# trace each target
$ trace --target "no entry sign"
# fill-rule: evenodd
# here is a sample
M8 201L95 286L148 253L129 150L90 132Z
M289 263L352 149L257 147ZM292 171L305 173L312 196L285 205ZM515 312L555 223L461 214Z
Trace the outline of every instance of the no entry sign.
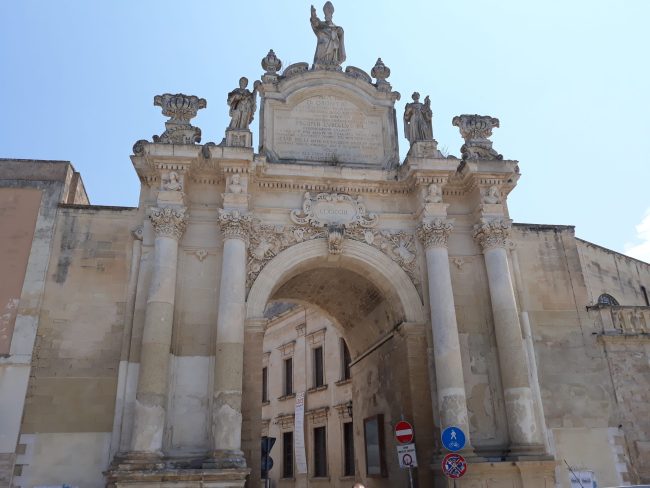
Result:
M395 429L395 437L398 442L402 444L406 444L412 442L413 438L413 429L410 423L405 421L401 421L396 424Z
M442 469L445 476L452 479L456 479L461 478L465 474L467 469L467 465L466 461L462 455L454 453L450 453L445 456L442 462Z

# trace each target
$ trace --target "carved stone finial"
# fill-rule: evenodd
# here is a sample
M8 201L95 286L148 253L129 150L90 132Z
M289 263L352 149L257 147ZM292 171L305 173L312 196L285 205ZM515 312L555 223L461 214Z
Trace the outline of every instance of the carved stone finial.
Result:
M310 23L317 38L317 44L312 69L323 69L341 71L341 64L345 61L346 57L344 42L344 32L342 27L337 26L333 23L332 18L334 11L334 5L328 0L322 8L326 19L322 22L316 14L316 9L312 4L311 9Z
M157 237L170 237L179 240L182 236L185 230L187 222L187 215L185 207L164 207L162 208L152 207L149 213L149 217L152 223L154 231Z
M391 84L385 80L390 76L391 71L383 62L381 58L378 58L376 64L371 70L371 76L377 79L376 85L379 90L387 92L391 90Z
M277 56L271 48L266 56L262 59L261 64L262 68L266 71L262 77L262 81L267 82L272 82L277 81L277 74L280 70L282 66L281 60Z
M420 95L417 91L412 94L413 102L406 104L404 115L404 130L405 136L412 146L416 141L429 141L433 140L432 129L432 112L430 106L430 98L426 95L424 104L419 102Z
M133 154L137 156L140 156L144 154L145 148L146 145L149 144L149 141L142 139L136 142L133 147Z
M219 224L225 239L238 239L242 240L247 244L252 222L252 218L250 214L243 214L238 210L231 210L219 209L218 214L218 218Z
M499 127L499 119L489 116L485 116L464 114L453 118L452 125L458 127L465 143L461 148L462 160L502 160L503 156L495 151L492 147L492 141L488 140L492 134L492 130Z
M438 218L423 222L417 229L417 235L426 250L428 248L442 247L446 248L448 243L448 238L453 228L453 221Z
M499 219L491 220L481 219L480 223L476 224L474 227L473 237L478 241L484 251L495 248L505 248L508 244L508 240L512 224L512 220L504 219Z
M192 126L189 121L197 115L198 110L206 107L207 103L205 99L181 94L170 94L168 93L154 97L154 105L162 107L162 114L171 118L165 123L166 131L160 136L153 135L153 139L155 143L178 144L192 144L200 142L201 138L201 130L197 127Z

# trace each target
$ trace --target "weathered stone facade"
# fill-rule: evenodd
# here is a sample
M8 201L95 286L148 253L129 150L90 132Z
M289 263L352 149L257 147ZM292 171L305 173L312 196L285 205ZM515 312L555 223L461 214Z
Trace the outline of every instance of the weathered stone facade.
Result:
M406 484L407 472L398 467L392 428L403 417L413 422L419 466L413 473L420 486L449 486L440 472L440 430L455 424L466 431L468 469L459 486L570 486L569 470L593 471L600 487L650 481L650 427L647 416L650 315L645 289L650 287L650 266L575 238L572 227L511 223L507 198L519 180L519 163L497 153L488 137L500 121L489 116L461 115L454 119L465 141L461 158L443 157L430 133L429 103L410 107L411 146L405 161L399 162L395 102L400 97L387 80L391 71L379 60L370 73L342 63L347 59L340 26L333 25L331 3L322 22L312 11L312 26L319 42L313 66L298 62L280 71L281 61L272 51L261 61L265 72L250 92L243 81L228 100L233 121L221 143L201 143L202 131L188 122L208 103L195 96L164 94L154 99L169 119L161 136L136 142L131 160L142 185L138 208L90 206L80 178L68 163L0 160L2 310L0 324L0 486L227 487L260 485L260 435L266 434L261 399L267 305L274 302L304 303L326 315L349 346L351 361L350 395L356 465L354 479L374 488ZM367 474L363 420L380 414L383 421L383 477ZM249 128L259 94L259 149L254 151ZM306 487L307 476L279 483ZM319 391L305 393L306 411L315 397ZM331 481L321 476L308 484L328 486Z

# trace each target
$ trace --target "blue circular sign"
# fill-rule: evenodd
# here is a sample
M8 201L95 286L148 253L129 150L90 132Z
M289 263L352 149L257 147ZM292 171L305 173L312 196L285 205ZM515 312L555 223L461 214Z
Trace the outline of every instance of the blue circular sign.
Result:
M466 438L464 432L459 428L455 426L452 426L447 428L443 431L441 436L443 445L447 450L454 451L458 451L464 448L466 442Z

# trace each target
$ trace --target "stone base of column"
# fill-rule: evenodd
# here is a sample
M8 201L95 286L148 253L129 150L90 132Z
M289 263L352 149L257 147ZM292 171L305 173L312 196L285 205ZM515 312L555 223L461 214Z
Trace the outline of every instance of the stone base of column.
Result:
M203 459L184 459L162 458L158 456L145 453L130 453L116 456L110 468L105 473L108 488L156 488L171 487L194 488L243 488L247 478L251 470L245 467L237 468L225 468L209 467L210 462Z
M494 486L520 486L526 488L544 488L555 485L555 475L556 461L551 459L546 461L508 461L496 462L492 461L478 462L469 461L466 473L462 478L455 480L447 479L442 472L442 468L440 463L430 466L436 475L434 486L438 488L459 488L480 486L484 485L485 480L489 479Z
M213 451L207 460L203 462L203 468L208 469L247 469L247 464L243 452L239 450L216 450L218 451Z

